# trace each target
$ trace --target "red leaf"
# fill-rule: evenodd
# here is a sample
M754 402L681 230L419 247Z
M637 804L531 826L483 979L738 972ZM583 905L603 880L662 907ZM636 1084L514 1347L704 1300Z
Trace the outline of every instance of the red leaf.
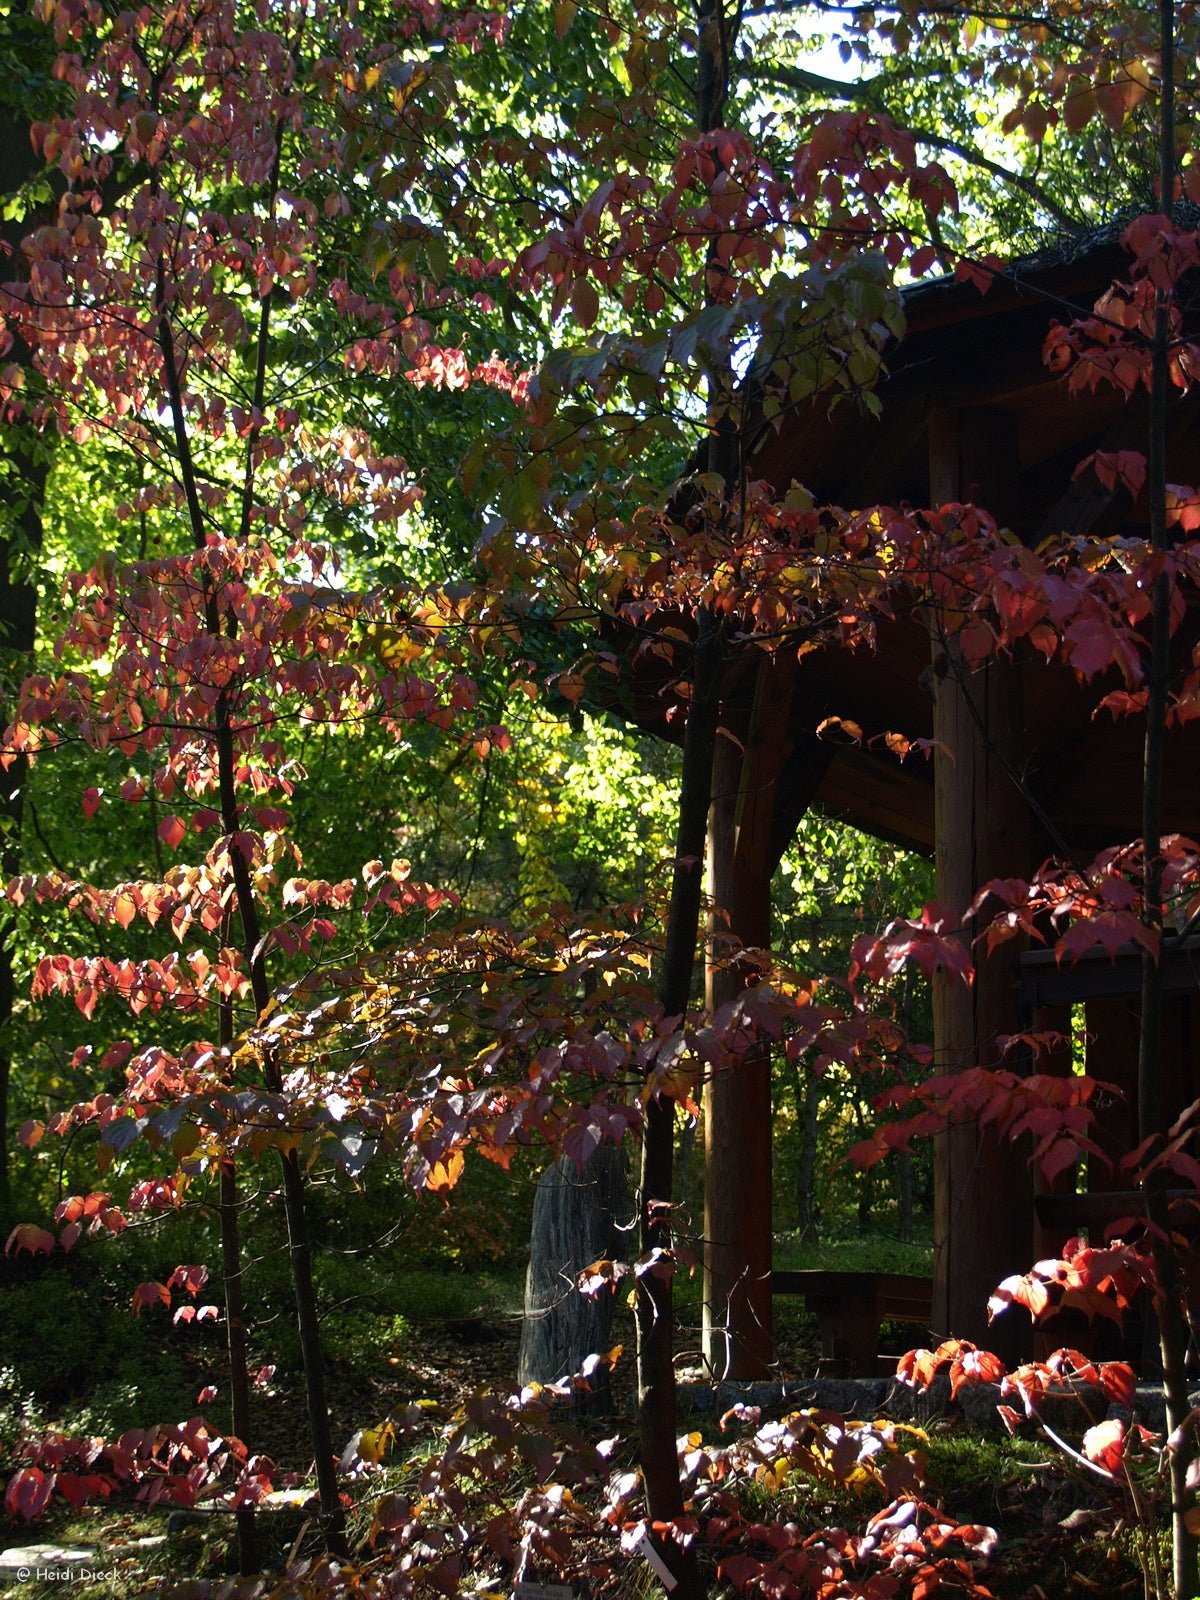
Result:
M594 1298L607 1288L615 1288L617 1282L630 1271L626 1264L607 1259L600 1259L592 1263L578 1274L577 1285L579 1292L589 1297Z
M961 1388L969 1384L995 1383L1005 1376L1007 1370L1004 1363L993 1353L977 1349L965 1341L951 1363L950 1378L952 1399L956 1397Z
M58 1491L73 1506L78 1510L89 1499L93 1490L91 1476L81 1476L75 1473L59 1472L55 1486Z
M186 834L186 826L178 816L172 814L165 817L158 827L158 836L172 849L177 849Z
M1085 1456L1111 1473L1117 1473L1123 1464L1127 1449L1127 1437L1125 1423L1118 1419L1110 1419L1089 1428L1082 1439L1082 1448Z
M138 1285L133 1294L132 1301L134 1311L139 1313L143 1307L161 1303L170 1306L170 1292L164 1284L148 1280Z
M586 279L577 278L572 288L571 295L572 313L577 323L584 329L589 329L594 323L599 313L599 296L595 286Z
M209 1276L208 1269L202 1265L179 1265L174 1269L167 1282L167 1290L179 1290L184 1289L194 1298L207 1282Z
M100 788L92 786L85 791L82 798L82 807L85 817L91 818L96 812L102 800L103 792Z
M829 716L819 723L816 729L817 738L825 738L837 732L842 736L837 742L861 744L863 739L863 730L857 722L837 716Z
M29 1467L19 1470L10 1481L5 1496L5 1504L10 1514L22 1516L26 1522L31 1522L41 1515L49 1501L55 1484L54 1474L48 1476L36 1467Z
M1136 1390L1136 1376L1132 1368L1124 1362L1101 1363L1099 1370L1100 1382L1108 1399L1121 1406L1132 1406Z
M1168 524L1179 527L1185 532L1195 532L1200 526L1200 496L1194 490L1182 485L1168 485L1165 498Z
M1103 487L1113 490L1119 480L1133 499L1137 499L1144 485L1147 469L1146 457L1138 451L1120 450L1112 452L1097 451L1080 462L1073 474L1074 479L1081 477L1090 466Z
M1039 1167L1046 1181L1051 1184L1060 1173L1073 1166L1079 1154L1079 1149L1074 1140L1066 1137L1055 1139L1041 1157Z
M1036 1322L1049 1306L1049 1295L1045 1285L1040 1279L1031 1275L1014 1275L1002 1281L990 1298L988 1304L989 1320L993 1319L1011 1304L1025 1305Z

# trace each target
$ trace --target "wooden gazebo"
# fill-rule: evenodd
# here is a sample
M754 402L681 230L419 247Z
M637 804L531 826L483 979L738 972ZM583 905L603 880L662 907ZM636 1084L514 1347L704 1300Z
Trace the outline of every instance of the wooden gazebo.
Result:
M977 886L992 876L1025 875L1052 850L1046 822L1071 850L1083 853L1140 835L1141 723L1089 716L1093 701L1068 670L1033 659L995 662L967 677L934 670L931 637L916 616L880 626L876 652L821 651L770 666L760 652L732 657L723 691L723 721L735 738L719 738L709 854L711 891L745 945L769 945L771 875L805 808L814 801L870 833L935 856L938 900L965 911ZM1146 449L1147 403L1105 387L1074 397L1041 360L1050 321L1088 309L1129 260L1115 242L999 275L985 295L968 282L941 281L908 292L906 336L889 352L878 414L818 404L761 446L750 469L782 491L795 479L823 502L853 508L882 503L928 506L975 498L1029 543L1062 531L1103 532L1144 525L1144 507L1075 469L1094 450ZM715 1368L753 1376L770 1360L771 1069L765 1061L716 1079L707 1090L706 1249L707 1348ZM934 1332L983 1339L988 1295L1002 1277L1027 1268L1050 1240L1035 1236L1033 1179L1024 1154L964 1126L936 1140ZM1093 962L1077 970L1026 962L1014 941L979 961L975 985L935 981L935 1071L996 1061L996 1039L1036 1022L1069 1032L1070 1005L1087 1005L1089 1072L1132 1088L1137 998L1118 970ZM1168 1028L1169 1076L1181 1106L1194 1098L1193 1064L1200 1023L1189 951L1176 960ZM1169 738L1163 829L1200 831L1200 729L1193 727ZM870 733L892 730L937 740L935 759L900 763L882 747L819 741L816 727L833 716L853 719ZM1169 476L1188 483L1200 476L1200 403L1183 396L1171 402ZM1131 1093L1109 1130L1120 1149L1136 1143L1136 1095ZM1095 1187L1119 1182L1098 1169L1088 1175ZM716 989L739 980L718 970L710 978ZM986 1342L1001 1349L1006 1331L992 1328Z

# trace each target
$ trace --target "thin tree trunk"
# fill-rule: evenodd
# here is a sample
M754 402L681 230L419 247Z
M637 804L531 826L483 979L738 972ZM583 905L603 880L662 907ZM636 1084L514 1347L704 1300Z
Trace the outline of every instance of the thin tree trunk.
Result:
M10 539L0 543L0 702L7 700L10 683L21 679L29 669L36 633L36 591L31 574L42 546L43 524L42 518L50 446L24 421L11 427L10 459L19 476L24 509L15 516ZM11 1220L9 1110L12 1069L12 1024L15 993L13 962L17 917L8 906L0 922L0 1216L6 1233ZM5 884L20 871L22 829L27 762L19 755L0 776L0 869Z
M723 627L709 605L696 608L690 698L684 739L674 865L658 997L666 1016L683 1019L690 999L699 933L723 654ZM636 1304L640 1455L650 1521L674 1523L684 1512L676 1446L676 1390L672 1348L674 1327L672 1280L648 1274L639 1281ZM643 1256L656 1249L670 1250L675 1116L674 1101L654 1096L647 1101L642 1141L639 1194L639 1248ZM721 0L698 0L697 128L701 136L719 126L726 99L731 43ZM728 404L732 380L727 363L715 363L708 376L709 435L707 468L730 494L736 479L737 437ZM675 1578L675 1600L699 1600L706 1590L694 1549L655 1539ZM716 239L709 248L709 261L716 262Z
M252 1431L241 1235L236 1168L232 1158L220 1161L218 1211L230 1386L232 1432L249 1451ZM253 1504L239 1507L234 1515L240 1575L249 1576L259 1568L255 1509ZM226 999L219 1006L219 1043L226 1048L234 1041L233 1001ZM227 913L221 924L222 944L229 944L230 920Z
M897 1194L898 1220L898 1235L901 1241L906 1243L911 1242L913 1230L913 1166L911 1152L899 1152L895 1158L895 1171Z
M9 423L7 434L8 455L24 508L13 516L6 540L0 542L0 652L4 665L0 675L3 697L7 698L10 680L19 682L28 670L36 632L36 589L32 579L42 548L44 499L52 448L51 436L42 434L27 418ZM17 918L9 908L0 924L0 1216L6 1234L10 1221L9 1107L12 1067L11 1027L14 1001L13 947ZM0 866L6 882L20 871L24 791L28 764L20 756L0 776ZM12 195L32 176L38 164L30 143L28 121L13 109L0 110L0 194ZM26 218L0 223L0 246L7 250L5 276L23 259L18 246L30 223ZM28 366L31 353L16 333L9 359ZM49 75L50 58L44 66Z
M312 1252L306 1212L304 1177L296 1149L279 1150L292 1282L301 1350L310 1436L314 1453L322 1533L331 1554L346 1555L345 1520L339 1498L324 1375L324 1363L312 1270ZM248 864L238 841L239 823L234 776L235 750L227 700L223 695L218 703L216 735L222 826L229 844L229 857L242 933L242 946L249 967L252 995L257 1016L264 1017L271 998L263 955L263 942ZM282 1093L282 1079L277 1065L269 1055L263 1059L263 1078L270 1093Z
M798 1166L796 1191L798 1228L801 1242L815 1242L818 1236L815 1175L818 1139L818 1123L820 1099L819 1080L811 1070L798 1064L794 1071L793 1088L801 1134L801 1152Z
M702 607L697 618L698 631L693 653L692 690L684 743L675 856L659 997L666 1016L683 1018L690 997L700 923L704 858L716 734L722 648L721 627L712 612ZM636 1306L640 1454L650 1521L668 1523L681 1518L684 1510L676 1448L676 1392L672 1342L674 1327L672 1279L646 1275L638 1283ZM670 1250L674 1146L674 1101L653 1097L647 1102L642 1142L639 1203L639 1252L644 1256L656 1248ZM696 1600L705 1590L694 1552L665 1541L659 1549L677 1579L677 1600Z
M226 1317L232 1432L249 1449L251 1433L250 1396L238 1194L235 1165L231 1160L222 1160L220 1170L220 1191L219 1207L224 1303ZM238 1507L234 1516L240 1574L247 1577L259 1570L255 1509L252 1504Z
M324 1365L312 1271L312 1253L307 1221L303 1170L296 1149L281 1149L282 1189L289 1244L290 1266L303 1366L307 1410L320 1507L320 1525L327 1549L335 1556L346 1556L345 1517L339 1499L324 1375ZM220 809L242 938L241 947L248 967L255 1015L264 1016L271 998L264 957L264 944L249 866L240 844L240 820L235 778L235 745L228 694L218 698L213 736L217 755ZM156 275L155 296L158 336L185 506L194 546L202 551L206 542L206 524L200 499L180 383L180 370L167 306L165 262L160 258ZM215 592L209 587L205 597L206 627L210 634L221 634L223 625ZM263 1080L270 1093L282 1092L282 1080L277 1063L267 1054L262 1063ZM269 329L265 318L260 321L259 339L265 341Z

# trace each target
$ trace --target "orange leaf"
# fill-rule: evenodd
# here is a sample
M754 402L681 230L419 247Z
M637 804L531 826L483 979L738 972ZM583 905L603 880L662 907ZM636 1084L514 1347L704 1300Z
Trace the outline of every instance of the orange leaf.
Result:
M5 1247L5 1255L12 1256L23 1251L32 1254L50 1254L55 1246L54 1236L46 1230L32 1224L18 1224L9 1234Z
M426 1181L426 1188L436 1193L448 1193L455 1187L461 1175L464 1164L464 1157L461 1150L454 1150L444 1160L433 1163Z
M176 815L167 815L159 825L158 832L161 839L172 849L176 849L185 836L186 828L182 820Z

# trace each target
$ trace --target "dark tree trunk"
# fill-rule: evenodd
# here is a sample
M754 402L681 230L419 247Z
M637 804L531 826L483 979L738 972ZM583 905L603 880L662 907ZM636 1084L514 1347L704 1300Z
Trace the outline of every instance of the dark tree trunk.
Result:
M518 1381L548 1383L579 1372L587 1356L608 1349L612 1317L612 1292L605 1290L595 1300L582 1295L575 1286L578 1274L597 1259L615 1259L628 1252L630 1206L624 1152L607 1145L598 1150L581 1170L570 1157L561 1157L540 1176L535 1197L518 1368ZM588 1414L604 1414L612 1409L607 1367L592 1375L589 1389L577 1391L573 1408Z
M252 1427L240 1207L236 1166L232 1157L220 1161L218 1217L222 1264L222 1281L227 1333L232 1431L251 1454ZM239 1507L235 1514L235 1533L240 1575L247 1576L259 1570L255 1506L251 1504ZM235 1034L232 1000L223 999L219 1008L219 1037L222 1047L232 1047ZM222 944L229 945L231 935L231 918L227 913L221 925Z
M26 419L9 424L6 442L10 476L5 487L17 508L0 523L0 722L6 724L11 692L29 670L36 629L36 589L33 581L42 548L44 494L53 444ZM14 913L7 909L0 925L0 1216L5 1234L10 1223L9 1110L12 1063L11 1025L14 999L13 964ZM0 866L6 882L19 872L26 764L20 757L0 777ZM0 112L0 195L15 193L36 169L27 120L14 107ZM8 221L0 229L0 244L6 253L4 275L9 276L22 258L15 251L30 220ZM29 358L28 348L16 337L9 358L24 364Z
M238 1192L236 1170L232 1160L222 1160L220 1170L219 1211L223 1288L226 1317L231 1399L231 1419L234 1434L249 1448L251 1435L250 1394ZM247 1504L235 1512L235 1530L240 1572L244 1577L259 1571L255 1507Z
M723 639L721 625L709 610L701 609L697 615L698 633L693 652L692 694L684 740L675 859L659 990L664 1015L682 1019L689 1003L700 927L702 873L715 746ZM674 1317L672 1279L647 1275L639 1282L635 1301L640 1455L649 1519L659 1523L675 1522L684 1512L676 1444L677 1414L673 1345ZM645 1110L639 1178L638 1253L672 1249L670 1208L673 1192L675 1102L660 1097L649 1099ZM700 1600L706 1589L694 1548L682 1549L674 1541L655 1540L675 1579L674 1600Z
M9 453L23 507L3 529L0 539L0 723L6 724L13 691L30 668L36 628L36 589L31 577L42 545L42 514L50 448L28 423L10 427ZM9 1110L12 1063L12 1020L15 995L13 966L16 914L7 907L0 922L0 1215L6 1233L10 1221ZM20 871L26 764L24 758L17 758L0 777L0 870L6 883Z
M305 1393L320 1509L318 1521L328 1553L343 1560L348 1554L345 1515L339 1495L312 1265L313 1250L306 1210L306 1170L296 1149L280 1147L279 1152L291 1274L304 1376ZM256 1016L264 1018L271 1000L261 925L248 858L238 837L240 825L235 739L229 695L224 691L218 696L211 734L217 762L221 823L229 843L228 860L241 939ZM165 257L159 256L154 294L157 331L183 498L194 547L202 551L206 541L206 526L181 386L181 372L167 298ZM206 631L212 638L221 635L226 625L215 588L206 585L204 600ZM269 1093L282 1094L280 1066L269 1051L262 1052L262 1078ZM266 317L260 321L258 371L262 371L262 352L269 330Z

